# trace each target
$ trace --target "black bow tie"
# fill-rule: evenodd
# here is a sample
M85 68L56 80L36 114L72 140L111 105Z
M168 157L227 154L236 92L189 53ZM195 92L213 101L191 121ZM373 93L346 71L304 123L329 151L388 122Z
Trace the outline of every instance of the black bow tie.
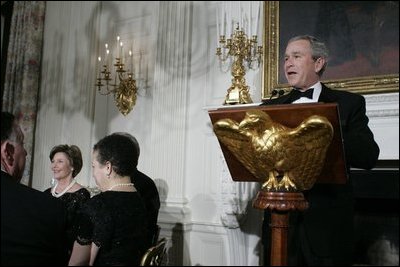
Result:
M297 89L293 89L291 93L291 102L293 102L302 97L305 97L311 99L313 98L313 88L309 88L309 89L303 92Z

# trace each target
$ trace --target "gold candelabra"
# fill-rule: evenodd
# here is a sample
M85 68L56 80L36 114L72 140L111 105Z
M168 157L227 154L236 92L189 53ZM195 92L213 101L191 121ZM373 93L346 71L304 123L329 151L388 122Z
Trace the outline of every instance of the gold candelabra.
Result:
M101 95L108 95L112 93L114 94L114 98L117 107L121 113L125 116L131 111L136 102L137 96L137 90L136 81L134 78L133 70L132 53L133 52L129 51L130 69L126 70L124 68L125 64L123 62L123 48L122 50L123 42L120 43L121 49L120 56L116 58L116 63L114 64L115 70L115 76L112 80L111 73L107 60L109 53L108 47L106 43L106 56L105 61L100 70L99 75L97 79L96 85L98 90ZM97 59L101 62L101 56ZM114 83L110 82L114 80Z
M245 33L244 30L239 30L239 25L238 23L230 39L225 39L225 35L219 36L219 46L216 53L221 63L225 64L227 60L233 59L233 62L231 66L232 82L231 86L228 88L226 97L223 105L230 104L245 104L253 102L249 93L249 88L246 84L245 76L246 72L246 68L254 70L258 68L261 62L262 54L262 46L258 46L257 35L253 35L250 39Z

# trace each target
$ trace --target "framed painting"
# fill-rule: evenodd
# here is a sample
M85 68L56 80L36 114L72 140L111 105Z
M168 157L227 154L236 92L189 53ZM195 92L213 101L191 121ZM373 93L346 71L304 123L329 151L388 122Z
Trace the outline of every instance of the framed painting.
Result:
M286 81L283 68L283 59L286 46L289 39L297 35L312 35L325 42L330 52L327 69L322 77L322 82L332 88L356 92L362 94L392 92L398 92L399 88L399 1L264 1L264 59L262 99L268 99L274 89L283 89L287 92L290 88Z

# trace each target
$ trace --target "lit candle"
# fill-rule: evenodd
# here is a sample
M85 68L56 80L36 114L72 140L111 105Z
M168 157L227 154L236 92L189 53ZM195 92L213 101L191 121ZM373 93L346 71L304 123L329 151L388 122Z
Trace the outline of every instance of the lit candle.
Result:
M129 54L130 66L130 72L133 73L133 54L131 50L129 50Z
M107 66L108 67L110 59L109 60L110 56L109 55L110 51L108 48L106 51L106 58L105 63Z
M108 65L108 57L109 51L108 53L109 49L108 51L108 45L106 42L105 47L106 52L105 55L105 60L104 64L107 65Z
M99 65L98 74L99 76L97 77L101 78L101 58L99 55L98 59Z
M229 3L229 9L227 17L227 38L231 38L232 30L232 3L231 1L227 2Z
M142 61L142 51L139 51L139 55L138 70L137 76L140 80L140 78L142 74L142 70L143 66Z
M121 40L120 45L120 56L119 54L120 60L121 65L123 61L123 43Z
M239 1L239 24L238 22L239 26L239 29L240 31L243 26L242 16L241 1Z
M226 1L223 2L222 11L222 15L223 19L222 24L223 29L222 33L225 37L226 35Z
M258 13L256 21L256 30L255 35L258 35L258 29L259 25L257 24L259 24L260 12L261 7L260 6L260 1L258 1L257 5Z
M249 26L248 31L248 36L251 37L252 33L252 1L250 1L249 6L249 13L248 28Z
M117 43L116 50L117 48L116 52L118 52L119 44L120 46L120 42L119 39L120 41L120 36L117 36ZM117 53L114 55L116 56L119 54Z
M219 14L218 5L217 3L216 14L216 18L217 34L217 47L219 47L219 39L220 35L219 22Z

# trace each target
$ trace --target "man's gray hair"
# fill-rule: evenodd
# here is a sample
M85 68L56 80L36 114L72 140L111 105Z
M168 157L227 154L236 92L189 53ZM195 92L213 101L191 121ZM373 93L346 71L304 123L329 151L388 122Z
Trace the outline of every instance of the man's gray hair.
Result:
M323 42L319 40L313 36L309 35L299 35L301 36L296 36L292 38L288 41L288 44L295 41L301 40L305 40L309 42L310 44L312 56L312 57L315 62L318 58L322 58L326 60L324 65L318 73L319 76L321 77L325 70L328 62L329 52L327 47L324 42Z

